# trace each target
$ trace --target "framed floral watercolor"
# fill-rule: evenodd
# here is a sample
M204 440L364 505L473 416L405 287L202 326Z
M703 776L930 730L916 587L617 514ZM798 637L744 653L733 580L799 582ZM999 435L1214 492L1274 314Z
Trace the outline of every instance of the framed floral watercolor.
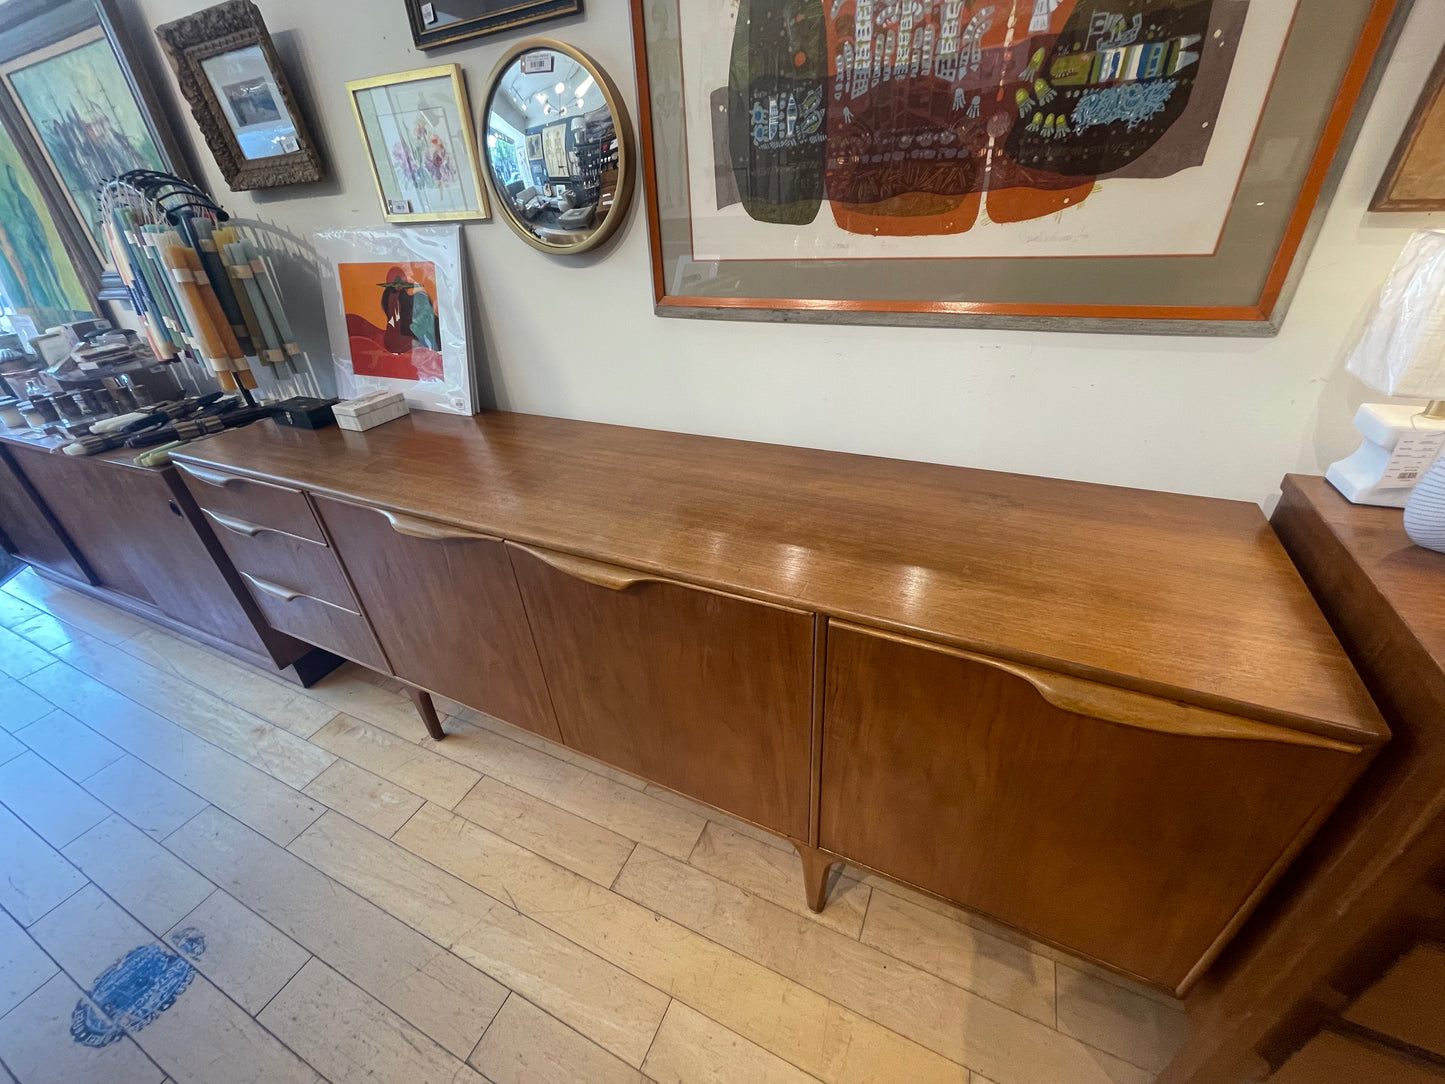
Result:
M632 0L656 307L660 316L1264 336L1277 332L1352 139L1356 112L1400 23L1404 0L935 0L921 4L868 0Z
M395 223L417 223L462 220L484 220L490 217L485 188L480 176L478 151L470 114L463 72L458 64L450 64L346 83L370 162L385 220Z

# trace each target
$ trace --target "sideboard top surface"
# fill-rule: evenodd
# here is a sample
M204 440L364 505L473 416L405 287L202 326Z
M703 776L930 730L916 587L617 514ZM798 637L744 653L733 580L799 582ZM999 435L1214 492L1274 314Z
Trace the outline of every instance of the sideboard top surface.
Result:
M191 444L175 458L384 507L687 582L804 607L959 647L1373 745L1388 733L1341 647L1258 507L1239 502L501 412L468 417L418 412L365 432L294 429L263 422Z

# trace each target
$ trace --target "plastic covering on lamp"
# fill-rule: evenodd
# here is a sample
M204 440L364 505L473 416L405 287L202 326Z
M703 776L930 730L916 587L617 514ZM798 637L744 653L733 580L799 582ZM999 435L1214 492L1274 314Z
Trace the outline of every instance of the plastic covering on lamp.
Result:
M1445 230L1418 231L1409 239L1390 273L1346 363L1347 370L1374 389L1390 396L1431 399L1445 398Z

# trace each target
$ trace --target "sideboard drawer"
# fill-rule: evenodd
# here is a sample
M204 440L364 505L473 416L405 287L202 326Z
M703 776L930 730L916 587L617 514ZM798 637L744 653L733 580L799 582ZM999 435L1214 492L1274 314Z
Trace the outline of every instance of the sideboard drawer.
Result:
M809 613L684 585L611 565L508 543L509 550L563 737L570 747L796 839L808 839L814 615Z
M243 571L242 575L259 607L272 627L380 672L390 674L390 668L365 618L358 613L311 597L298 591Z
M317 542L209 509L202 510L238 571L252 574L264 581L292 588L312 597L352 611L360 611L359 606L347 582L335 552L323 542Z
M325 543L325 537L304 493L298 490L176 461L200 508L320 543Z
M1052 942L1182 994L1369 760L1358 747L1301 732L833 621L828 632L819 845Z

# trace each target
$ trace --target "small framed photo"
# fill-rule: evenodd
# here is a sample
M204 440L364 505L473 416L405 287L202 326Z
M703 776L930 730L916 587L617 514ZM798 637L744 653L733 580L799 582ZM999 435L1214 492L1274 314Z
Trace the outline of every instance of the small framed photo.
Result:
M370 162L385 220L395 223L419 223L464 220L484 220L490 217L486 191L480 176L478 151L462 69L455 63L346 83Z
M179 86L229 186L236 191L320 180L324 173L321 160L300 113L260 13L251 0L232 0L156 28L156 32L177 74Z

